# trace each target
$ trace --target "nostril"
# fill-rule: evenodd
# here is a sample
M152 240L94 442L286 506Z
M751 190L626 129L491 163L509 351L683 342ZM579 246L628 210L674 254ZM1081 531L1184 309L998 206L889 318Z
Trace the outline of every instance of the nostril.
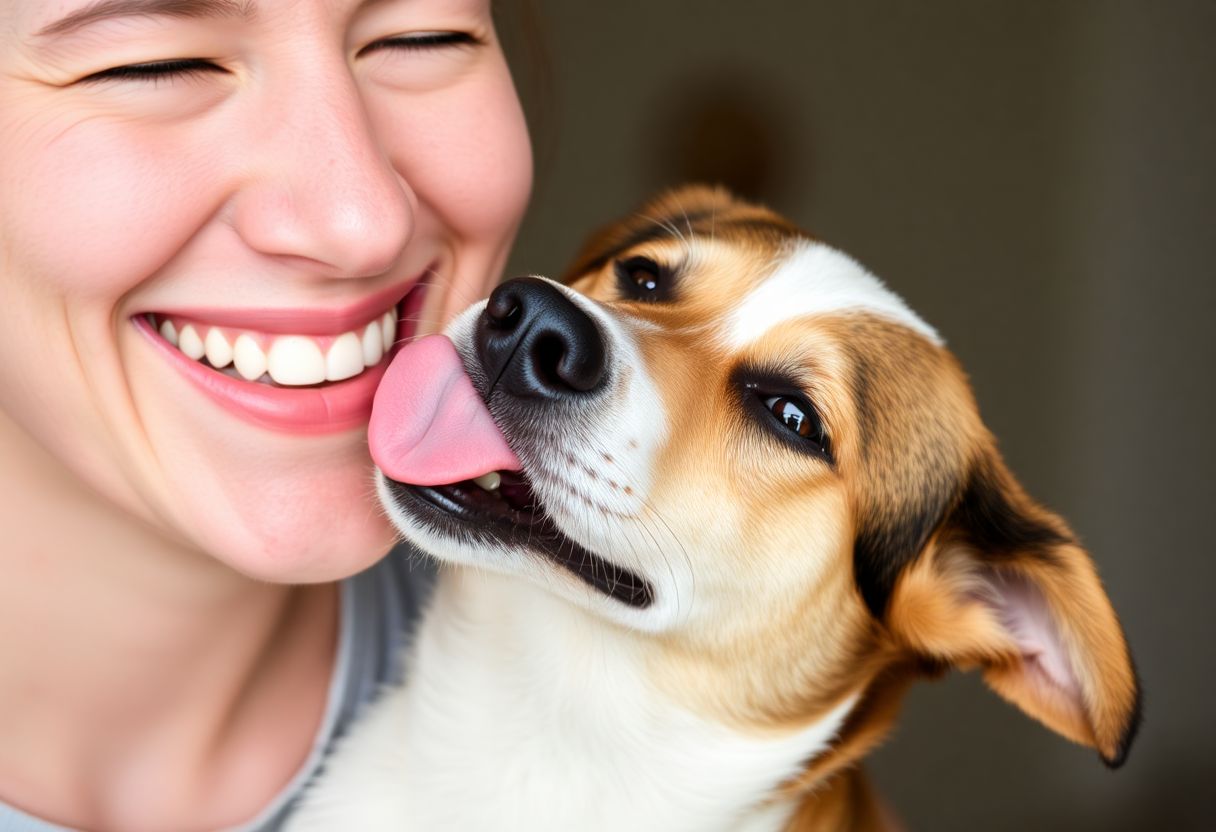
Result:
M569 383L568 373L563 371L567 356L567 348L562 338L554 333L539 338L533 343L532 356L534 370L541 381L553 388L560 388Z
M493 292L488 300L485 312L488 322L497 328L505 329L512 328L518 324L523 311L523 305L518 295L507 287L503 286Z

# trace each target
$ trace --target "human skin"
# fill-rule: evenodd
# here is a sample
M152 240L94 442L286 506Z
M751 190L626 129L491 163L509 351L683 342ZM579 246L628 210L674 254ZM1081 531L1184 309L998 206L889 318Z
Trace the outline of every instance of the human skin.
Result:
M195 14L148 14L99 19L76 31L39 36L55 20L91 5L83 1L0 0L0 355L0 569L0 737L0 800L59 823L93 829L217 828L253 817L305 759L324 707L336 629L334 582L368 566L385 553L392 535L374 504L364 425L310 432L269 429L208 399L134 324L138 313L194 309L294 309L323 322L328 313L424 275L431 281L419 331L426 332L484 292L499 274L530 189L531 163L525 127L485 0L269 0L193 3ZM113 67L198 58L184 74L115 75Z

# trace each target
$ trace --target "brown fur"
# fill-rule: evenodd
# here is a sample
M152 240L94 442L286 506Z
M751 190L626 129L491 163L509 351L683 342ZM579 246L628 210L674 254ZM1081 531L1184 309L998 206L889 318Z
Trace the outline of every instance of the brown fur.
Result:
M829 778L803 801L787 828L791 832L894 832L900 827L889 811L881 804L863 773L857 769L850 769Z

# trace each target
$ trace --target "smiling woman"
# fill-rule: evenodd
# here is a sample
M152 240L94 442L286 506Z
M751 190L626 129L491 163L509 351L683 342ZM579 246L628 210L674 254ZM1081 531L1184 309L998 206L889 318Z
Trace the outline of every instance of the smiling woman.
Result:
M417 588L400 555L381 560L393 537L374 504L365 434L372 392L400 342L433 330L497 279L530 191L531 165L527 133L486 0L104 0L95 3L0 0L0 351L13 358L0 365L0 564L6 576L0 588L0 830L274 828L361 700L401 670L389 660L414 609Z

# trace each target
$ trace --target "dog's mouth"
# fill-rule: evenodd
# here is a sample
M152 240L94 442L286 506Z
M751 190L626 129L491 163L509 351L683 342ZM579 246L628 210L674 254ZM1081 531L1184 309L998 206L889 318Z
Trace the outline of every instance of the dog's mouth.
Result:
M654 602L654 590L650 583L639 575L599 556L562 533L545 512L526 475L519 471L497 471L478 478L444 485L422 486L388 480L391 491L402 507L409 506L413 515L445 534L468 539L480 544L497 543L526 549L539 554L570 572L587 584L608 597L634 608L647 608Z

